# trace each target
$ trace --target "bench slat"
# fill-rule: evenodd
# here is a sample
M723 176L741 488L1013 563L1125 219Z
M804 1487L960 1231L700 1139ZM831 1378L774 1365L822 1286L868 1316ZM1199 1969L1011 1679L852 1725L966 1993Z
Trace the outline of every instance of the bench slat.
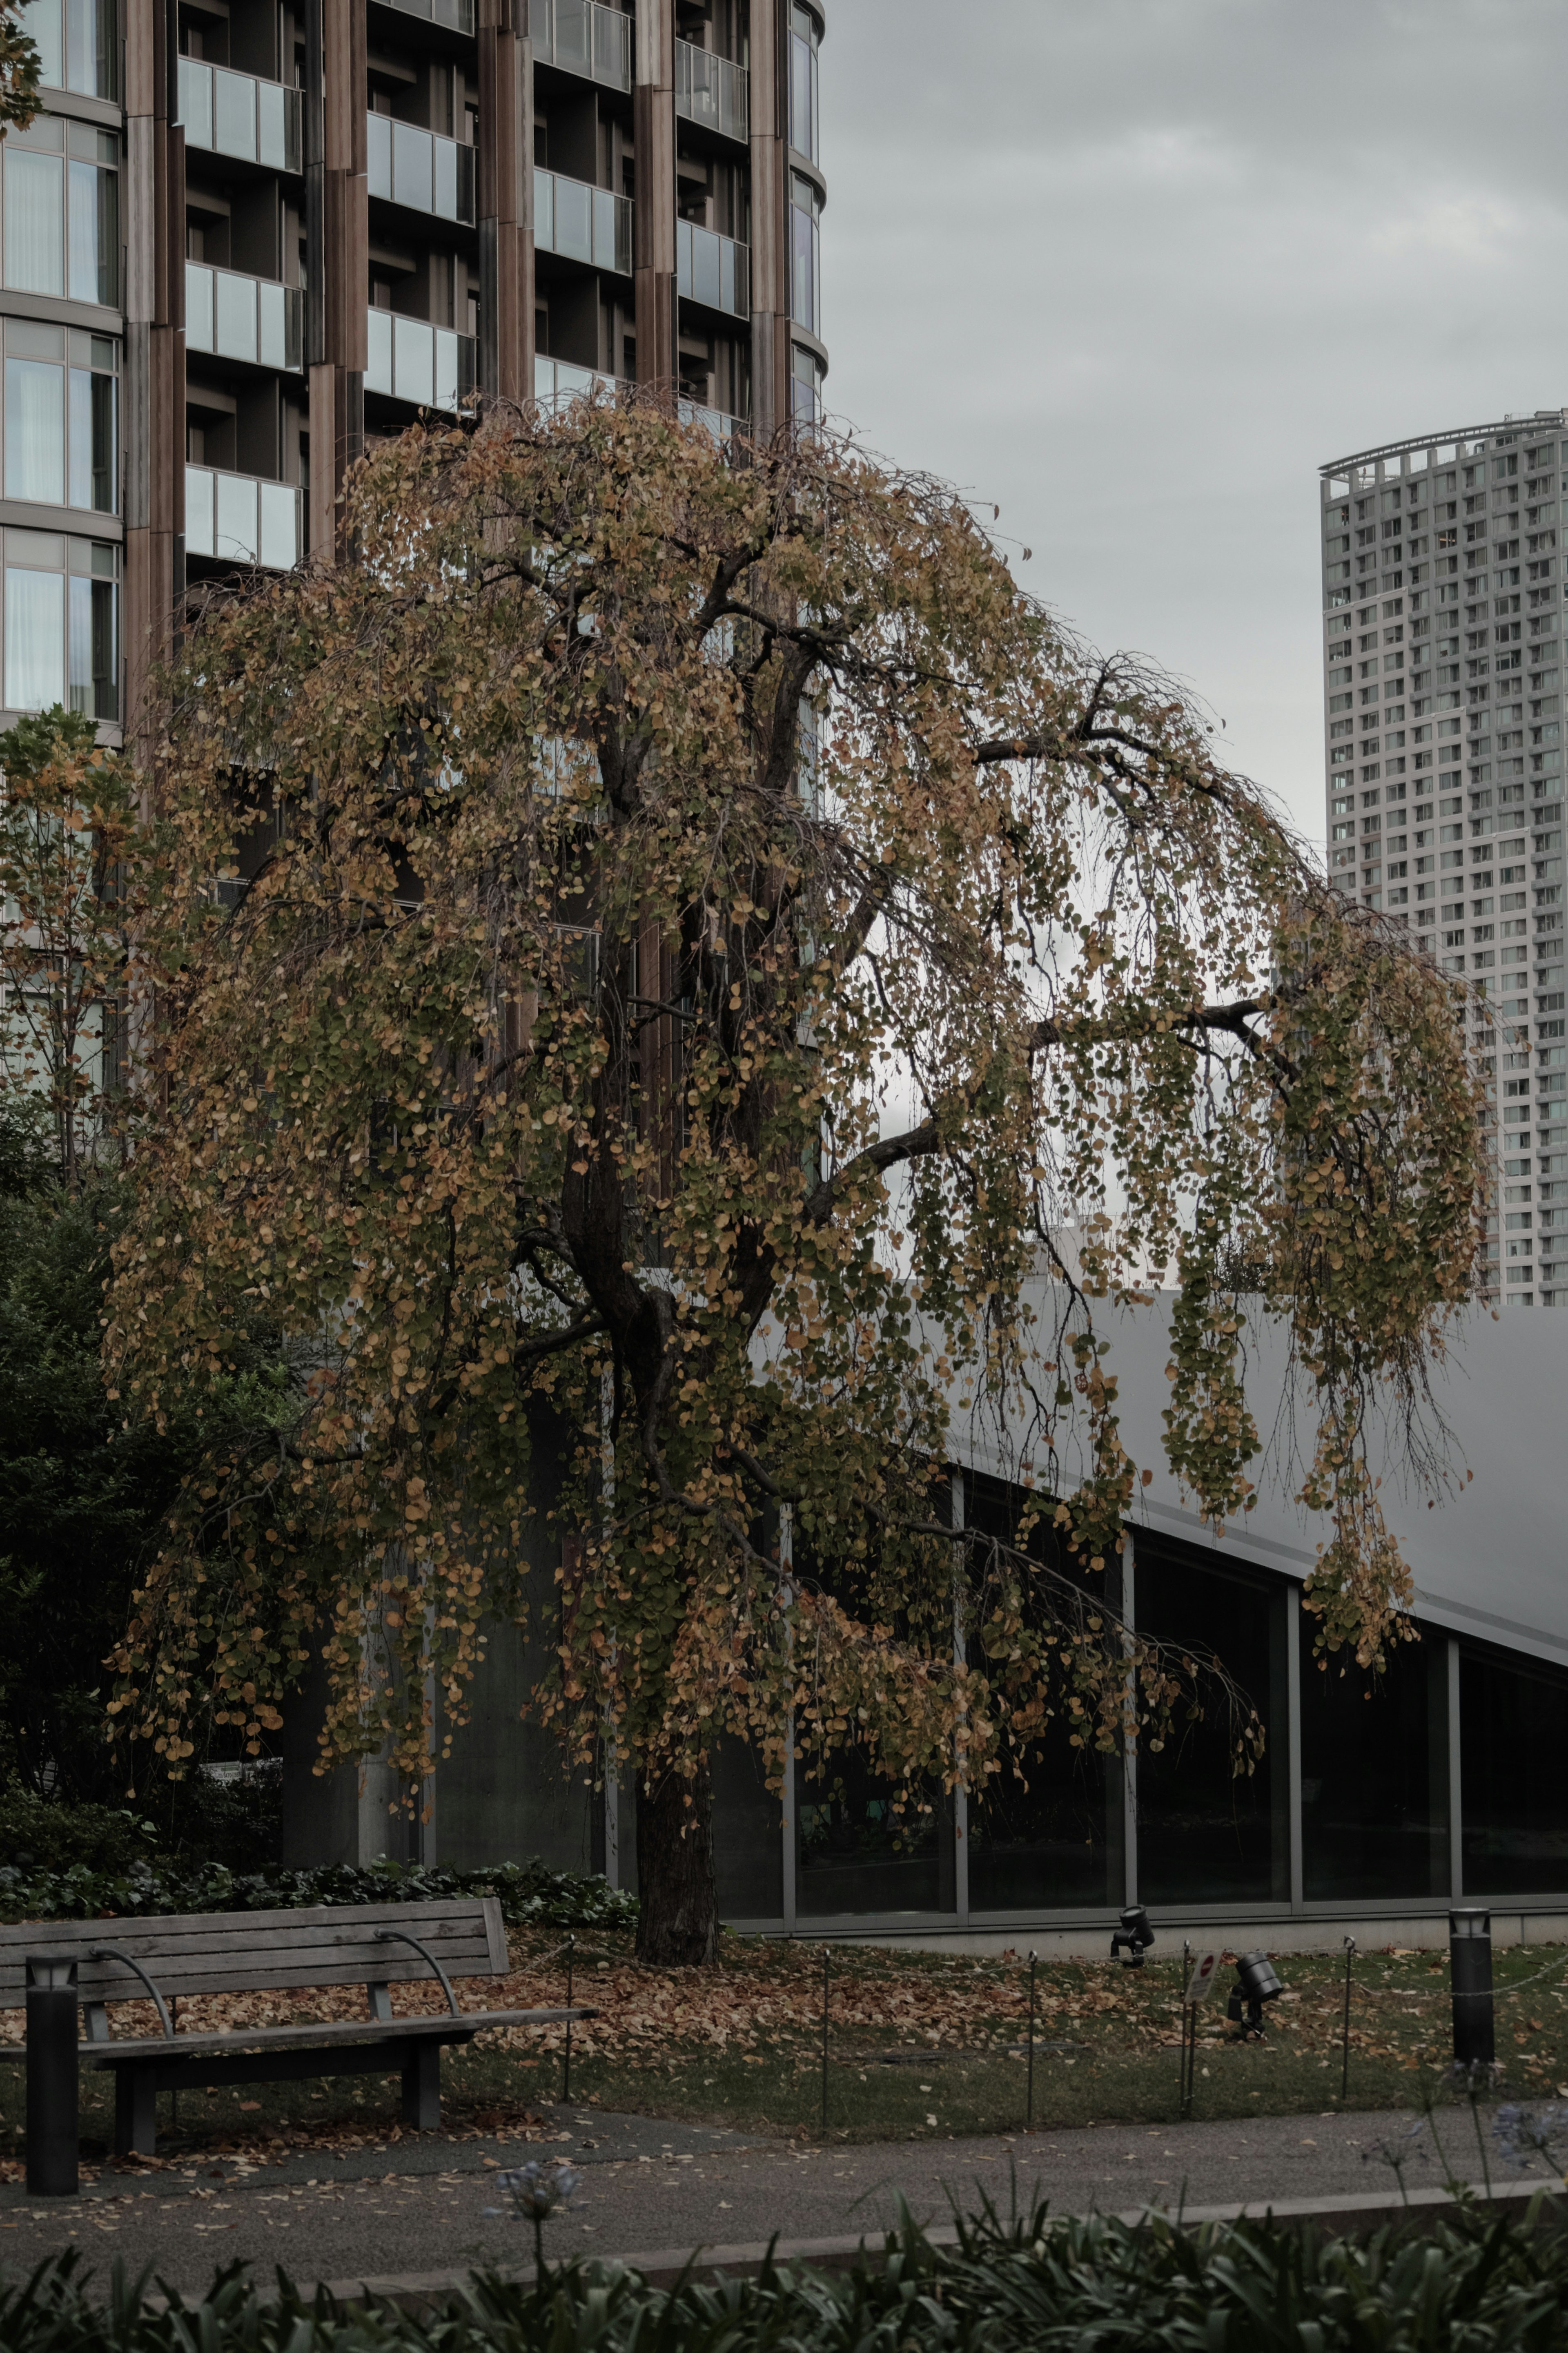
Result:
M378 1927L396 1926L431 1945L452 1977L503 1976L510 1965L498 1898L487 1897L384 1905L326 1906L251 1913L37 1923L0 1927L0 2009L16 2009L25 2003L26 1957L30 1953L84 1955L98 1945L119 1945L140 1959L167 1995L289 1989L376 1980L435 1982L423 1958L405 1944L374 1942ZM119 1962L79 1962L80 1992L83 2001L145 1999L140 1980Z
M428 2037L449 2040L500 2026L561 2023L595 2018L599 2011L590 2008L479 2011L393 2020L334 2022L298 2027L240 2029L217 2033L177 2034L171 2042L160 2036L138 2036L106 2044L79 2044L82 2064L99 2071L162 2059L210 2057L256 2049L308 2050Z

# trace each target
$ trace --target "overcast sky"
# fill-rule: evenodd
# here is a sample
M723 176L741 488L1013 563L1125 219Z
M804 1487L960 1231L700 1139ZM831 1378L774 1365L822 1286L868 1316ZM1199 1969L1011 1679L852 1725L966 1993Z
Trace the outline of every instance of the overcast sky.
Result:
M1568 403L1568 161L1562 132L1568 10L1557 0L830 0L823 63L825 317L833 409L891 459L937 471L1002 505L1002 529L1036 552L1020 576L1101 647L1137 647L1186 680L1226 722L1231 758L1277 790L1312 839L1323 837L1317 467L1367 445Z

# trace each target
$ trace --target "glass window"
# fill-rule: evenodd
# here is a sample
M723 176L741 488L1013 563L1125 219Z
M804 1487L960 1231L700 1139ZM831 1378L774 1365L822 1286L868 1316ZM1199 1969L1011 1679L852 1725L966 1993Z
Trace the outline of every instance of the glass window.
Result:
M112 0L29 0L21 11L21 28L35 40L40 54L40 79L42 85L108 99L115 97L116 43Z
M728 1736L715 1743L712 1757L712 1822L718 1900L721 1916L727 1919L777 1919L783 1912L783 1810L780 1797L767 1788L763 1759L752 1747Z
M65 575L63 571L35 570L7 562L5 584L5 703L11 710L42 711L65 702ZM7 533L8 543L20 535Z
M815 353L798 345L793 346L792 373L792 416L801 426L816 426L822 418L824 373L821 363Z
M1179 1707L1161 1750L1143 1740L1138 1755L1138 1900L1146 1904L1289 1900L1286 1801L1287 1689L1284 1670L1286 1588L1193 1558L1142 1535L1137 1546L1135 1618L1140 1630L1173 1644L1197 1646L1213 1653L1264 1721L1268 1744L1253 1774L1234 1774L1234 1738L1212 1685L1205 1695L1203 1715L1192 1722Z
M828 1756L818 1767L804 1759L797 1767L797 1915L805 1918L847 1914L928 1913L952 1909L955 1895L952 1803L937 1786L912 1793L876 1775L862 1751L849 1750Z
M1311 1648L1315 1621L1302 1615L1300 1673L1303 1892L1308 1900L1409 1898L1444 1894L1450 1882L1447 1802L1447 1641L1440 1636L1393 1646L1381 1678L1364 1672L1347 1651L1315 1660Z
M969 1808L969 1889L972 1912L1120 1905L1124 1897L1124 1804L1121 1758L1074 1745L1068 1723L1058 1715L1044 1735L971 1795ZM1019 1497L997 1482L972 1473L966 1479L965 1513L968 1525L1005 1542L1015 1541ZM1107 1572L1090 1572L1037 1529L1028 1550L1095 1599L1118 1605L1121 1566L1113 1560ZM973 1663L983 1669L984 1657L977 1651Z
M6 497L58 504L67 502L65 369L61 365L7 355L5 365L5 474Z
M1568 1833L1561 1794L1568 1775L1568 1675L1545 1664L1466 1647L1460 1657L1460 1790L1464 1890L1467 1896L1561 1891L1568 1886Z
M39 322L12 319L5 322L5 480L6 497L110 512L115 509L118 474L115 406L117 344L112 339Z
M798 174L792 177L792 317L813 334L821 335L819 244L820 199L815 185Z
M5 283L17 290L63 296L66 290L64 223L62 195L63 159L17 146L8 138L4 150L4 237Z
M112 136L75 122L68 126L73 152L68 162L58 154L60 122L42 117L31 130L47 132L36 142L14 132L4 145L4 248L5 285L13 289L111 307L118 301L118 205L117 143ZM57 153L43 153L46 141Z
M118 716L118 551L110 545L45 532L12 528L5 533L5 704L12 710L42 710L62 703L95 718L111 720Z
M819 162L818 58L819 26L811 10L795 4L791 11L790 60L790 137L793 147L813 162Z

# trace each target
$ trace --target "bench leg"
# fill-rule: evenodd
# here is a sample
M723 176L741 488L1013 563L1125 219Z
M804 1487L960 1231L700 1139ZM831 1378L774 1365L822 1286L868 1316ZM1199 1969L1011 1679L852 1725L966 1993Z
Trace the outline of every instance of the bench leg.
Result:
M426 2132L440 2129L440 2047L435 2040L423 2038L406 2046L403 2067L401 2116L403 2123Z
M156 2132L156 2094L151 2072L127 2065L115 2070L115 2152L118 2157L155 2154Z

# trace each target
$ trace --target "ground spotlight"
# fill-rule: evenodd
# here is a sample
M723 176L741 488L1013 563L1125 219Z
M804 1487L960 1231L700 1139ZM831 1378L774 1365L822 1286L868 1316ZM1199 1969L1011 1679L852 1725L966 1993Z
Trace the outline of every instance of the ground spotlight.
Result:
M1111 1938L1110 1956L1113 1959L1125 1953L1123 1967L1140 1968L1143 1965L1144 1952L1155 1941L1146 1911L1142 1906L1124 1908L1120 1915L1120 1926Z
M1229 1995L1227 2018L1241 2026L1240 2040L1263 2037L1263 2005L1282 1994L1284 1987L1265 1953L1256 1952L1243 1956L1237 1965L1238 1980Z

